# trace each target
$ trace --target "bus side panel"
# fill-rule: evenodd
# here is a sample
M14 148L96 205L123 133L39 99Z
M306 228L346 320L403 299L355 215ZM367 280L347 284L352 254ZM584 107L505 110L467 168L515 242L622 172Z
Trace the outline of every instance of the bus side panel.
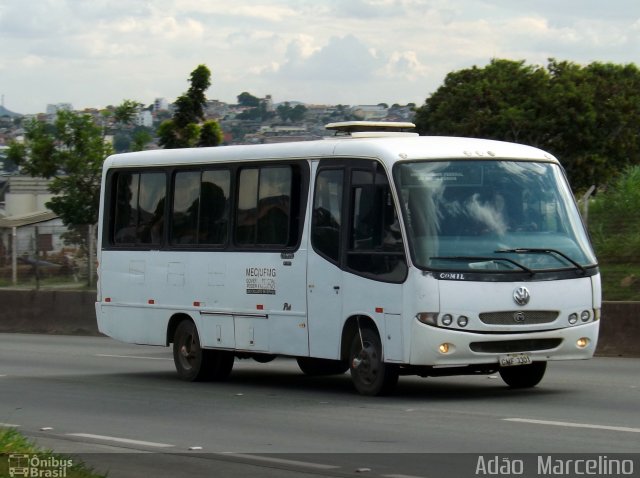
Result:
M113 338L128 343L165 346L166 342L166 332L169 319L169 312L160 309L141 307L125 307L113 306L97 303L96 310L98 321L98 327L100 332Z
M343 291L343 308L346 318L357 315L369 317L373 319L380 337L383 348L384 361L392 362L402 362L404 355L404 343L402 319L402 298L403 284L396 284L368 279L349 273L344 273Z

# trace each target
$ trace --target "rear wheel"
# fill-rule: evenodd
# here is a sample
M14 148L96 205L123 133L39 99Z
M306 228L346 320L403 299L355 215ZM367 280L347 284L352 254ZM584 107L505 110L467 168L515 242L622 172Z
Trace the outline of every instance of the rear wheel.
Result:
M397 384L399 373L398 367L392 364L384 363L381 342L378 333L369 328L362 328L360 332L356 332L352 341L349 358L350 373L355 387L361 395L382 395L391 393Z
M173 354L175 367L180 378L186 381L223 380L229 376L234 364L234 353L226 351L202 349L196 326L191 320L184 320L178 326L175 333L173 347Z
M175 367L180 378L186 381L200 381L206 379L206 364L209 355L201 348L199 337L194 323L189 320L184 320L178 326L175 333L173 345L173 354Z
M547 362L533 362L532 364L500 368L499 373L504 382L512 388L530 388L536 386L543 378L546 370Z
M208 356L205 363L206 368L205 375L207 379L215 381L223 381L227 379L231 372L234 364L235 357L233 352L218 350L206 350Z
M307 357L299 357L297 360L298 365L303 373L310 376L333 375L342 374L346 372L349 368L348 364L342 361L334 360L322 359Z

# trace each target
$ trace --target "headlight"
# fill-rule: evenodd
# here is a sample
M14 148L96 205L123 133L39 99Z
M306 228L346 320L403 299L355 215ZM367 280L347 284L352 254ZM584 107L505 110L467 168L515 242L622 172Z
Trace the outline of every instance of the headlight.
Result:
M586 322L591 319L591 314L588 310L584 310L581 314L581 318L582 322Z
M568 320L571 325L573 325L577 323L578 319L578 314L576 313L572 313L571 315L570 313Z
M457 323L459 327L466 327L468 323L468 318L465 316L461 316L457 319Z
M445 314L442 318L442 325L447 326L447 327L451 325L453 320L453 319L452 315L448 314Z

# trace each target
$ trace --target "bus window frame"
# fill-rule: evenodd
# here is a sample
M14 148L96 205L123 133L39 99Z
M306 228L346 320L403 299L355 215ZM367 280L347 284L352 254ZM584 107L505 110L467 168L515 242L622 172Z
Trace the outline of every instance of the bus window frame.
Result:
M331 159L321 159L314 175L314 189L311 201L311 213L314 205L316 181L320 173L327 170L341 170L343 174L342 209L342 218L339 251L339 260L335 261L315 248L311 239L311 244L313 251L324 259L340 268L342 271L362 277L367 279L385 283L400 284L405 283L408 277L410 264L404 232L401 227L402 252L372 251L355 251L350 248L350 240L354 224L352 201L352 194L354 186L352 175L353 171L364 171L372 174L373 180L371 186L375 187L377 175L384 173L392 200L398 222L403 220L402 212L399 210L392 176L385 168L382 162L374 158L358 158L348 159L342 158L337 160ZM397 280L389 280L376 274L359 271L348 266L348 256L357 254L376 255L397 255L402 257L405 267L405 272L402 278ZM313 233L311 228L314 221L310 220L310 237Z
M310 181L310 170L309 161L305 158L280 160L271 158L262 160L233 161L183 165L174 164L163 167L151 167L147 168L136 166L112 167L107 173L105 181L105 197L101 206L103 209L102 250L121 250L144 251L156 250L169 251L259 252L295 252L301 247L306 220ZM235 242L236 217L238 196L238 183L241 169L246 168L277 167L280 166L291 166L292 174L292 189L290 211L297 213L290 215L289 229L296 232L289 245L242 245ZM170 234L172 224L172 208L174 196L173 185L176 172L218 170L227 169L230 173L229 208L227 239L225 245L197 244L170 244ZM115 206L113 202L116 196L117 177L119 173L139 174L148 172L164 173L166 190L164 216L165 225L161 242L156 244L144 244L136 243L118 244L114 242L115 214Z

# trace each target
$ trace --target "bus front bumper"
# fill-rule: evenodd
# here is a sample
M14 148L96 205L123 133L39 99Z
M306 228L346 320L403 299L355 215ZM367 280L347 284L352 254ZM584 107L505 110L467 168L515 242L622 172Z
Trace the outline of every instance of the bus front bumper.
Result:
M599 321L555 330L511 333L476 333L469 331L452 330L423 324L416 320L412 324L409 364L421 366L456 366L490 364L498 364L507 357L518 355L528 356L533 361L572 360L588 359L594 355L598 339Z

